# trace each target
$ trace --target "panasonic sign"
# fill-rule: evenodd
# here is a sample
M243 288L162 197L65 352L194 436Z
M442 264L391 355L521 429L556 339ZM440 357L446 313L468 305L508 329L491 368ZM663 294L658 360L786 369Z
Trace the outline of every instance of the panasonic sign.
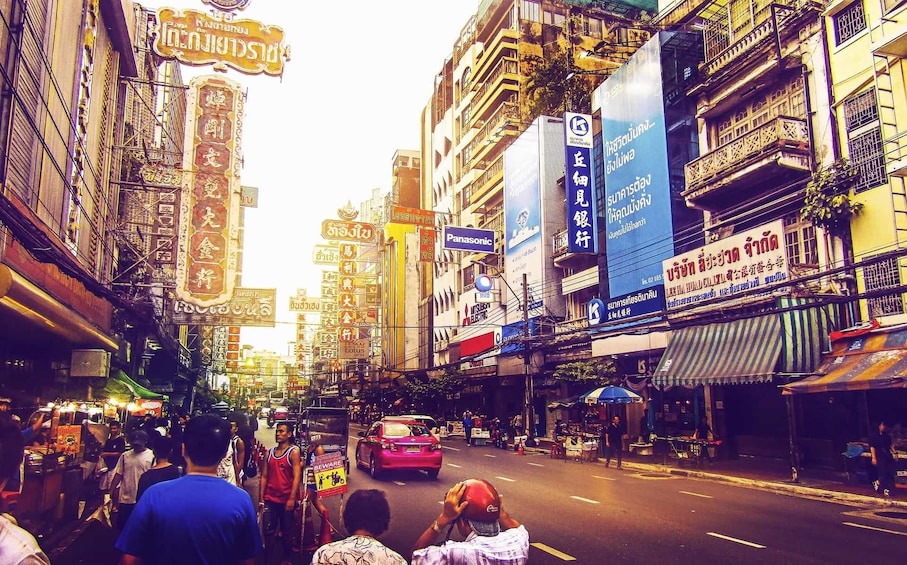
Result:
M443 231L443 248L449 250L455 250L477 252L495 252L495 231L482 229L457 227L455 226L444 226Z

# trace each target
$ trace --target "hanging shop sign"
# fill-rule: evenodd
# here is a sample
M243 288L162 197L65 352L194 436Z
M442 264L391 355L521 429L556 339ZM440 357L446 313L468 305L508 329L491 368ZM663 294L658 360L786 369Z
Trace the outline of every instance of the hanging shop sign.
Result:
M174 301L174 306L172 322L179 325L276 327L276 289L236 288L231 300L225 304L203 307L179 300Z
M244 98L241 84L218 76L207 75L194 78L190 83L187 106L187 119L183 167L189 174L184 175L180 205L179 246L176 269L176 292L178 299L202 307L220 305L229 301L236 281L239 241L240 192L239 175Z
M157 13L158 24L155 31L154 51L162 57L193 66L213 65L214 71L225 71L230 68L249 75L265 74L276 76L282 76L285 61L289 59L289 47L284 42L284 32L282 28L247 19L226 19L223 14L210 14L193 10L178 10L171 8L160 8Z
M598 253L594 179L592 167L592 150L593 144L591 115L583 114L566 113L564 118L565 136L565 178L567 201L567 215L568 233L567 250L573 253Z
M372 224L360 222L339 220L323 220L321 234L325 239L329 239L341 241L366 242L374 242L376 238L376 227Z
M319 265L336 265L340 259L340 255L339 248L335 245L315 245L313 249L313 263Z
M389 223L395 223L415 225L429 227L434 227L435 223L435 213L434 211L395 205L391 205Z
M663 261L662 268L668 310L682 309L710 299L748 293L760 294L759 289L789 280L789 265L784 238L783 220L778 220L771 223L733 235L721 240Z

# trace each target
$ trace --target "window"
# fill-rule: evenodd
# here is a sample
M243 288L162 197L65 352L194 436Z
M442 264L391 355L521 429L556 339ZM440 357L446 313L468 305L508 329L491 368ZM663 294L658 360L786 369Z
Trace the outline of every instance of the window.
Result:
M896 287L901 284L897 258L893 257L864 267L864 278L867 292ZM894 293L867 299L870 319L882 316L900 314L904 312L902 298L902 294Z
M810 222L802 220L797 212L784 217L784 229L785 245L789 261L793 265L818 266L818 244L815 227Z
M805 100L802 79L795 77L786 82L774 85L764 94L757 95L743 106L736 108L716 121L715 130L718 147L744 136L751 131L781 116L785 116L800 119L805 119Z
M886 183L887 179L880 123L874 90L867 90L844 101L843 105L846 131L848 141L849 159L860 171L860 176L855 186L855 191L860 192Z
M866 28L866 19L862 3L862 0L858 0L851 5L836 14L833 18L835 38L836 45L840 45L855 36Z
M526 0L523 0L521 8L520 18L525 21L537 22L541 22L541 12L539 3Z

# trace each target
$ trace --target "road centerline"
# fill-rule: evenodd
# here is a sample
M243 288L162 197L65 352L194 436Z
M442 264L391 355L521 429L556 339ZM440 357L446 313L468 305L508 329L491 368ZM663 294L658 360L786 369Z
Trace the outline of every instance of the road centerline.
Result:
M542 467L544 467L544 465L542 464L530 462L526 463L531 466Z
M575 561L576 558L568 554L564 553L545 544L538 542L534 542L529 544L530 545L564 561Z
M747 546L760 549L764 549L766 546L745 540L728 536L714 532L705 532L710 536Z
M601 476L595 475L591 475L591 477L603 480L616 481L616 478L610 477Z
M574 495L569 498L571 498L580 501L592 504L600 504L600 502L598 501Z
M493 454L483 454L484 457L492 458L496 458L497 456Z
M850 522L844 522L841 524L848 526L863 529L903 536L907 536L907 532L903 532L882 528L861 524Z
M677 492L687 495L702 498L711 499L715 498L712 496L703 494L687 491L682 490Z
M447 463L448 466L456 468L461 468L461 465L456 464L452 463Z
M516 479L500 476L496 476L495 478L508 482L516 482Z

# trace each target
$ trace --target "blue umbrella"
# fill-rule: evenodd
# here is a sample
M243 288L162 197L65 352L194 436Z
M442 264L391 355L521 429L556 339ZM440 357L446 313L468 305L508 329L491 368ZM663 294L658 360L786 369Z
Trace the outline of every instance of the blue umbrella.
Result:
M626 404L643 402L643 398L637 394L625 388L614 386L606 386L597 388L584 394L579 397L579 401L588 405L603 404Z

